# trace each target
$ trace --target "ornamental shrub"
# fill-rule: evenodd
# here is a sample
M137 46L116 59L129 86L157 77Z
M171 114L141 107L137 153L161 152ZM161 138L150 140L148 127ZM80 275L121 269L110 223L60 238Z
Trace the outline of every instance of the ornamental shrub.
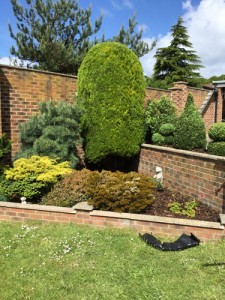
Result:
M152 136L152 144L156 145L161 146L165 145L165 139L163 135L159 133L154 133Z
M3 189L5 194L12 200L18 200L22 196L26 197L30 201L36 202L39 201L41 196L49 191L53 184L66 175L72 172L68 162L57 163L57 161L48 157L33 156L29 158L22 158L15 161L12 168L5 170L5 180L1 181L1 186Z
M88 181L87 190L89 198L88 203L93 205L95 209L108 211L123 212L137 213L145 211L147 207L153 203L154 199L153 189L157 186L153 178L152 178L133 172L128 173L103 171L100 173L96 171L90 175Z
M149 102L145 112L145 118L146 136L146 140L147 142L151 142L151 138L154 133L159 132L159 129L163 124L168 123L175 125L177 120L177 111L176 107L171 100L171 99L165 96L161 96L160 100L151 101Z
M72 207L77 203L83 201L88 201L87 190L87 182L90 175L92 172L86 169L82 169L84 170L78 171L74 170L74 171L67 175L61 180L54 185L50 192L43 197L40 204L67 207Z
M159 133L163 135L164 136L169 136L173 135L175 131L175 127L174 124L168 123L164 123L166 124L162 124L159 129Z
M6 134L4 132L0 138L0 173L2 173L4 169L5 165L4 162L5 156L10 152L11 148L11 141L8 139Z
M70 162L71 167L75 168L78 162L78 159L76 153L76 145L81 144L80 128L79 124L80 116L80 112L75 104L69 104L63 101L57 102L49 101L40 103L40 115L31 117L28 121L20 126L20 132L21 148L20 152L16 155L16 159L23 157L27 158L33 155L47 156L57 159L62 162L66 160Z
M225 123L223 122L217 122L219 123L214 123L210 128L208 132L209 137L214 141L217 142L221 141L225 141Z
M124 45L114 42L106 42L93 46L84 59L78 73L78 102L83 111L82 118L85 141L85 157L88 163L101 163L105 158L112 157L117 157L128 158L137 154L143 141L144 129L144 122L143 118L144 112L144 104L145 82L142 67L136 55Z
M209 154L221 156L225 156L225 141L215 142L217 141L213 142L215 141L208 143L207 149Z
M185 107L182 113L178 119L174 136L174 147L180 149L186 150L199 149L205 149L206 145L206 133L204 121L198 110L195 106L193 96L189 93Z

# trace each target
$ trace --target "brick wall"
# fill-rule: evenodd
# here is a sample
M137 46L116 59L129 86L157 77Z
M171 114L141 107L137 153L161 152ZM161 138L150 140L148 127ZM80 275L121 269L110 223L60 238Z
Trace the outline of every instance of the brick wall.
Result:
M13 142L12 147L12 156L19 150L18 135L18 125L26 121L31 116L38 113L39 109L39 102L49 100L60 100L73 101L75 96L77 79L75 76L72 76L34 70L7 66L0 66L1 105L0 110L1 110L0 127L1 133L6 131Z
M141 233L146 232L161 236L178 237L183 233L190 234L190 232L194 234L203 242L211 240L216 240L223 239L225 235L224 226L216 222L211 222L192 220L178 219L163 217L144 215L98 211L90 209L83 209L79 203L78 205L73 208L67 208L47 206L27 204L22 204L6 202L0 202L0 221L12 221L23 222L36 220L40 220L44 222L71 223L82 224L89 224L100 228L104 227L129 228L136 230Z
M162 167L164 180L165 185L175 190L188 195L193 198L198 199L214 208L219 210L221 212L225 212L225 158L217 156L169 148L144 144L141 149L138 171L143 174L151 176L155 174L156 165Z
M12 156L19 150L18 134L19 132L18 125L26 121L31 116L38 113L39 109L39 102L52 99L53 100L60 100L73 101L77 88L77 77L73 76L35 70L1 65L0 68L0 92L1 96L0 111L0 134L6 131L13 142L12 147ZM209 90L189 88L185 82L178 82L174 84L174 88L167 90L151 88L147 88L145 94L145 104L154 99L158 99L163 95L170 97L173 100L177 107L179 112L181 112L185 104L189 91L193 94L197 107L199 107L204 100ZM204 113L204 118L207 129L215 122L215 101L211 101ZM221 121L222 115L222 99L221 90L218 93L218 108L217 121Z

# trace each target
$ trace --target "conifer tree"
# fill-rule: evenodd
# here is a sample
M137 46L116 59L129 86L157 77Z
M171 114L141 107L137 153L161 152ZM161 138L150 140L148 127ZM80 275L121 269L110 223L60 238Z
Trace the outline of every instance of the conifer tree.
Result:
M32 67L55 72L71 74L76 74L81 63L88 51L94 44L104 41L104 36L98 39L94 36L100 30L102 22L102 16L98 17L92 27L90 20L92 12L91 7L87 9L80 8L77 0L26 0L26 7L21 6L18 0L11 0L13 11L17 21L17 26L18 32L14 33L10 24L9 25L10 36L16 41L17 48L11 46L11 54L22 60L29 61L28 67ZM150 47L142 41L142 32L138 33L134 31L137 24L134 17L129 19L129 27L126 31L123 25L118 35L111 39L125 44L140 57L149 52L154 45Z
M154 68L153 80L157 82L171 86L172 83L178 81L186 81L189 85L194 86L199 86L201 77L199 71L199 69L202 67L201 62L195 51L192 50L192 44L189 40L189 37L187 33L187 28L183 25L184 21L180 16L177 23L171 29L172 36L172 40L169 46L167 47L157 49L155 56L156 62Z
M40 115L32 116L27 122L20 125L20 134L21 148L20 152L16 154L16 159L21 158L28 158L33 155L46 156L59 159L60 162L66 161L70 162L71 167L75 168L78 162L76 146L81 143L80 128L79 124L80 118L80 112L75 104L69 104L63 101L59 102L48 101L48 102L40 102Z
M189 94L187 100L185 107L182 113L179 117L176 124L176 129L174 135L174 147L180 149L186 150L201 149L205 149L206 145L206 131L204 121L196 106L195 105L194 100L192 94Z

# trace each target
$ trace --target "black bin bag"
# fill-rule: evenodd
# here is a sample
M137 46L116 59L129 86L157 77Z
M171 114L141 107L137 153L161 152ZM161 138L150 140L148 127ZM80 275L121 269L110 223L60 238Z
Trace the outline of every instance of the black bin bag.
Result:
M144 235L139 234L140 238L146 242L147 244L152 246L160 250L165 251L177 251L182 250L196 246L200 244L200 240L194 235L191 232L190 236L183 233L175 242L166 242L162 243L156 238L151 234L147 233L143 234Z

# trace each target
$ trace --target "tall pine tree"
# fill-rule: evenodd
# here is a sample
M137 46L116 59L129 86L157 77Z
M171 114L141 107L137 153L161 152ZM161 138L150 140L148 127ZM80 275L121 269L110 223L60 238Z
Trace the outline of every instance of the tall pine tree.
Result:
M195 51L192 50L192 44L189 40L189 37L187 33L187 28L183 25L184 21L180 16L177 23L171 29L172 36L172 40L169 46L167 47L157 49L155 56L156 62L154 67L153 80L161 84L169 86L174 82L179 81L186 81L189 85L194 86L199 86L201 76L198 70L202 67L201 62Z
M76 74L81 63L88 51L94 44L104 41L104 36L98 39L94 35L100 30L102 22L102 16L96 20L94 26L92 26L90 20L92 12L91 7L85 10L80 8L77 0L26 0L26 7L19 4L18 0L11 0L13 11L17 21L17 26L18 32L14 33L10 24L9 25L10 36L16 41L17 49L11 46L11 54L22 60L28 60L31 66L41 69L55 72L71 74ZM118 35L111 39L125 44L140 57L149 52L155 43L150 47L142 41L142 32L138 33L134 31L137 24L134 17L129 20L129 27L126 31L123 26Z

